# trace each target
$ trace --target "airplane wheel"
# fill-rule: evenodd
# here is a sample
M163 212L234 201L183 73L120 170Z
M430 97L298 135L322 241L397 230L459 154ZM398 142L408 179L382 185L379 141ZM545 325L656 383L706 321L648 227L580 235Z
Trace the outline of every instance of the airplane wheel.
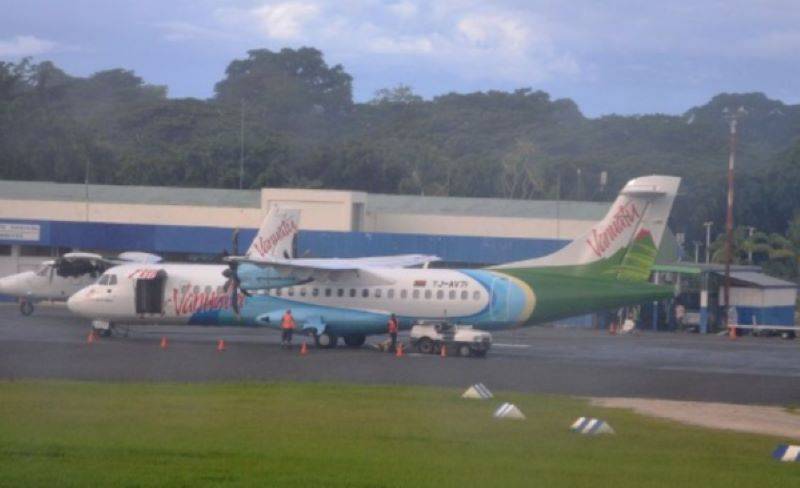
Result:
M327 333L323 333L321 334L315 335L315 343L317 347L322 348L332 348L336 346L337 341L337 337L331 334Z
M427 338L421 338L417 344L417 348L420 353L425 354L430 354L434 352L434 345L431 339Z
M24 300L20 302L20 310L21 314L25 316L29 316L33 313L34 309L34 305L30 301Z
M350 334L343 337L345 344L350 347L361 347L365 342L366 336L362 334Z

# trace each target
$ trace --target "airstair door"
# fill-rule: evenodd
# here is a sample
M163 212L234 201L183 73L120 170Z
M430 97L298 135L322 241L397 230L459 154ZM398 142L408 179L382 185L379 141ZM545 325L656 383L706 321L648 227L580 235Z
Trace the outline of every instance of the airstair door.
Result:
M163 314L164 290L167 275L165 271L159 269L159 271L144 275L137 278L135 286L135 303L136 313L140 315L149 314Z

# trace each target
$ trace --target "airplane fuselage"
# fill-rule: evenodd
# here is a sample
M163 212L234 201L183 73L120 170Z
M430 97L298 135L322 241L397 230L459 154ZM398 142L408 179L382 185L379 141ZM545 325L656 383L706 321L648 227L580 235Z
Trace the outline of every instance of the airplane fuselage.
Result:
M382 333L385 329L388 316L395 312L404 328L421 319L447 318L454 321L490 329L501 329L526 322L535 308L535 297L530 287L519 280L503 273L484 270L405 269L371 269L369 284L356 277L335 282L318 280L303 284L261 290L249 296L238 293L240 313L236 315L231 304L232 297L226 286L225 265L199 265L167 264L163 265L125 265L112 268L96 283L76 294L70 301L72 311L91 310L86 315L94 319L120 323L263 326L277 328L284 311L290 308L300 328L316 328L336 335ZM160 304L143 311L142 287L151 286L160 293ZM136 285L139 280L153 284Z

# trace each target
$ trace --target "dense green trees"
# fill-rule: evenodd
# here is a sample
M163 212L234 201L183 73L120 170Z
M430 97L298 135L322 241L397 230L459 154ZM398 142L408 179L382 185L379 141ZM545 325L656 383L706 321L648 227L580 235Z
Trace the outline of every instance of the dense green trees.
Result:
M375 192L515 198L611 199L629 177L662 172L685 177L673 217L673 229L688 233L688 240L701 239L703 221L714 220L723 228L728 131L721 110L743 106L750 112L741 124L741 141L737 169L736 224L755 226L768 237L757 245L783 250L779 237L798 230L800 223L789 224L800 209L800 106L789 106L760 94L722 94L680 116L663 115L584 117L572 100L552 100L547 93L525 89L462 94L450 93L426 101L405 84L381 90L369 103L353 103L351 78L340 65L328 66L320 51L312 48L273 50L250 50L245 58L232 61L210 100L169 99L165 87L151 85L125 69L105 70L86 78L70 76L48 62L0 63L0 178L82 182L88 170L92 182L236 188L238 184L241 126L243 121L245 187L290 186L357 189Z

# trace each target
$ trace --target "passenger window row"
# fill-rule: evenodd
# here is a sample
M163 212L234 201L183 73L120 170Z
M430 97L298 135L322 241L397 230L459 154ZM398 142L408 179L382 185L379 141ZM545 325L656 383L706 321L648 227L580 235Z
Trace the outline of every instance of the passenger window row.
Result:
M386 289L378 288L373 289L367 288L358 289L354 288L330 288L288 287L270 289L268 293L273 296L304 297L340 297L382 298L393 299L397 297L402 300L410 299L417 300L423 298L427 300L460 300L465 301L471 298L476 301L481 299L481 292L477 289L471 293L467 290L438 290L434 291L429 289L422 290L414 289L410 292L406 289L397 290L393 288Z

